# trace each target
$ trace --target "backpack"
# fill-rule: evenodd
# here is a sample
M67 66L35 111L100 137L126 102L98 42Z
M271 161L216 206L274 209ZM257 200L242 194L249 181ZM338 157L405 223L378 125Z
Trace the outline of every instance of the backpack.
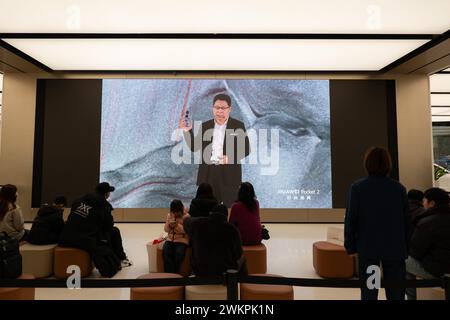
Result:
M100 245L95 248L93 254L93 261L95 266L100 272L101 276L110 278L114 276L121 268L121 263L117 256L114 253L110 247L105 245Z
M9 237L7 233L3 232L4 233L0 233L0 279L14 279L18 277L22 274L22 257L20 253L19 246L19 241L13 238Z

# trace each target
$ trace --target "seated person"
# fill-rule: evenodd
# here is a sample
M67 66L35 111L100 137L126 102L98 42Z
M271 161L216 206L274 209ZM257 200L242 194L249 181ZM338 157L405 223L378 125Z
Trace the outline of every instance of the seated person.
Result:
M421 215L411 239L410 248L410 255L406 261L406 270L408 279L413 279L417 276L426 279L430 279L441 276L450 272L450 213L449 196L445 190L438 188L430 188L424 194L424 205L426 212ZM416 300L416 292L415 288L407 288L406 293L409 300Z
M28 242L38 245L43 245L57 243L64 227L63 212L67 204L67 200L64 196L56 197L52 205L44 204L39 210L33 222L28 238Z
M197 276L219 276L229 269L237 270L243 274L247 273L246 265L241 243L239 232L235 227L227 222L228 211L226 205L217 205L212 211L208 217L188 218L184 220L184 229L190 238L191 242L192 254L191 260L193 273Z
M218 203L213 194L213 190L211 185L207 183L201 183L198 187L197 192L195 198L191 202L189 210L190 217L208 217L210 212Z
M170 204L170 212L167 216L164 231L168 233L168 236L164 244L163 248L164 268L164 272L171 273L178 273L184 260L187 247L189 243L189 239L184 231L183 226L184 219L188 218L190 216L185 211L183 204L180 200L173 200Z
M28 236L29 230L25 230L24 225L24 219L20 207L16 204L17 198L17 187L14 185L9 184L1 186L0 192L0 232L4 232L10 237L15 239L19 241L26 241Z
M412 189L410 190L409 190L407 195L408 199L408 203L412 221L416 220L416 218L426 211L426 210L423 205L423 201L424 195L423 191Z
M96 188L94 193L89 193L74 201L68 218L58 243L62 246L79 248L93 254L97 246L104 245L109 246L117 257L121 262L122 267L133 265L128 259L123 249L120 231L114 224L112 213L113 208L107 200L111 192L116 189L105 182L101 182Z
M409 190L407 195L408 199L408 204L409 210L411 217L411 225L409 229L409 242L411 238L417 224L420 220L422 215L426 210L423 205L423 201L424 195L423 191L412 189L410 190Z
M232 205L229 222L239 230L243 245L256 245L261 243L262 237L262 227L260 222L259 203L256 199L255 191L251 183L247 182L241 183L238 193L238 200Z

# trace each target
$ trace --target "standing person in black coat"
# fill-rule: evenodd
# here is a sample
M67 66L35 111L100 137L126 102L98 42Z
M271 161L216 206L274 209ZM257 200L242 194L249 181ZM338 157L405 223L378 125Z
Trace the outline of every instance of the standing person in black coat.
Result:
M58 243L62 231L64 227L63 212L67 204L67 199L63 196L59 196L55 198L53 205L44 204L39 210L33 222L28 238L28 242L38 245L42 245Z
M191 202L189 210L190 217L208 217L211 211L218 203L213 194L213 190L211 185L207 183L201 183L198 188L195 198Z
M417 276L426 279L430 279L441 276L450 272L450 215L449 196L445 190L438 188L430 188L424 194L424 206L426 210L422 215L418 216L418 220L411 239L410 255L406 262L407 277L412 280ZM407 288L407 294L408 300L416 300L416 292L415 288Z
M247 273L246 261L243 252L239 231L232 225L227 220L228 211L226 205L218 205L212 211L208 217L190 218L185 219L183 224L184 230L191 240L192 255L191 259L192 269L196 276L215 276L222 275L226 270L231 269L237 270L243 274Z
M358 254L359 262L359 274L362 281L361 300L376 300L378 296L378 289L369 289L366 285L368 277L367 268L372 265L378 266L382 263L384 280L405 280L405 260L407 256L408 236L408 230L411 222L409 213L406 190L400 183L388 177L390 171L392 167L391 158L387 150L377 147L368 150L365 156L364 165L368 174L366 178L357 181L352 184L348 193L345 221L345 247L348 254ZM405 289L387 288L386 295L388 300L404 300Z

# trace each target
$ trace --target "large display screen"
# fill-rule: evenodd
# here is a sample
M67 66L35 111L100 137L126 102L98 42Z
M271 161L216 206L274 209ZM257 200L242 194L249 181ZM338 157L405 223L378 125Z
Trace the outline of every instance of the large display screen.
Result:
M330 92L328 80L184 79L104 79L102 85L100 181L107 181L116 188L109 199L113 206L123 208L164 208L175 198L187 203L195 196L198 183L207 182L213 185L213 191L229 202L237 198L239 182L252 182L261 208L332 208L330 128ZM224 98L214 101L215 96L222 94L230 96L231 106ZM192 147L196 142L198 148L194 153Z

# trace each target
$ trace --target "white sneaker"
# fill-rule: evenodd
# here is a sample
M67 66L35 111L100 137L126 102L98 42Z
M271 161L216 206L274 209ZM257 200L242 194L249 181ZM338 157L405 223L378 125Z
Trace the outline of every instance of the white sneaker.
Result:
M121 261L121 267L123 268L128 267L133 265L133 262L132 261L128 259L125 259Z

